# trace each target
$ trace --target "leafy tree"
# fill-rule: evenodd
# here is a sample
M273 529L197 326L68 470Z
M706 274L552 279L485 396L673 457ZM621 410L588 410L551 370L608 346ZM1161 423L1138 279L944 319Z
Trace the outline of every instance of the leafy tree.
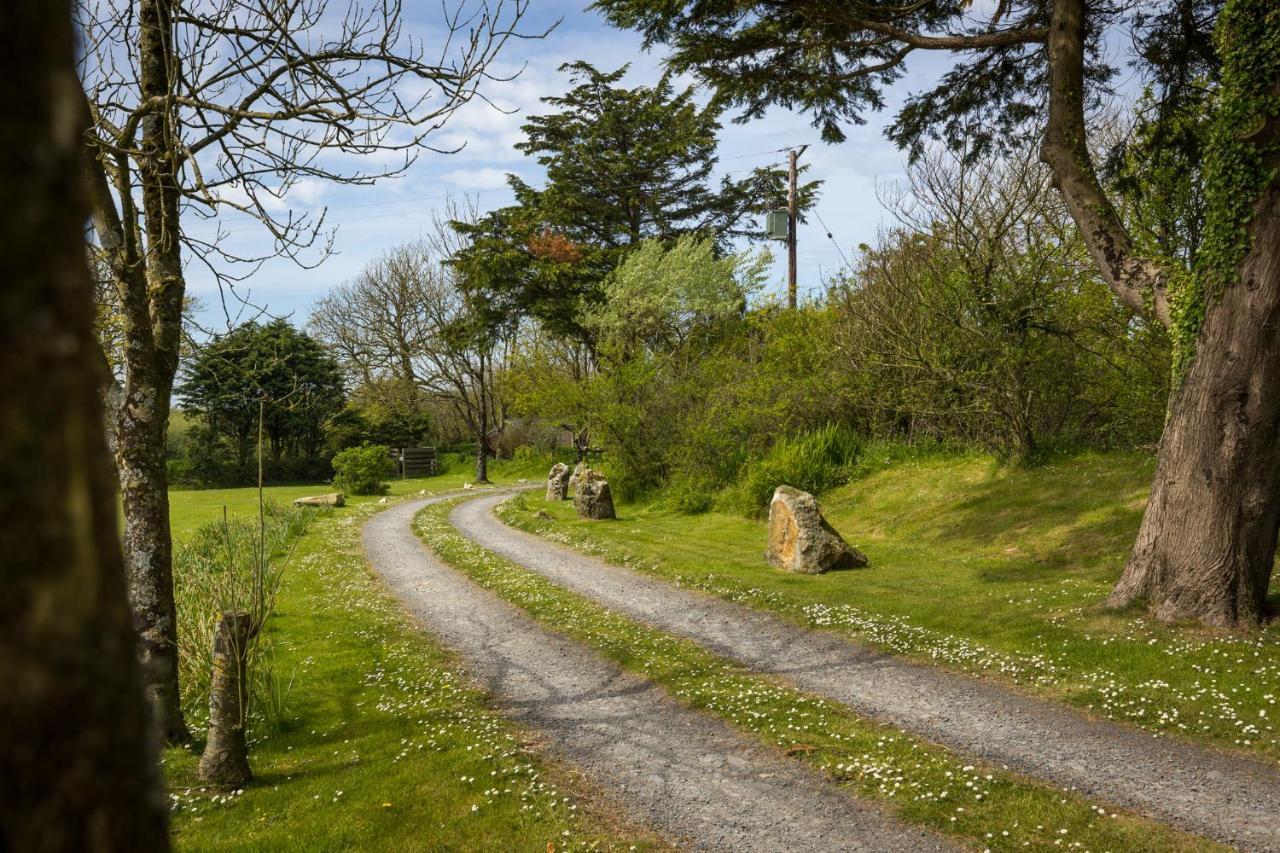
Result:
M908 169L909 185L898 199L888 199L902 223L862 254L854 280L836 289L835 300L843 317L837 341L857 368L868 373L876 395L867 401L883 429L911 436L958 437L985 445L999 456L1017 462L1031 461L1059 447L1127 439L1130 445L1154 440L1162 424L1167 390L1168 343L1162 329L1135 320L1112 299L1089 262L1080 239L1044 171L1029 152L967 160L933 148ZM1127 420L1129 435L1113 434Z
M671 68L699 73L725 102L742 105L751 118L775 103L807 110L828 140L842 139L841 123L883 106L883 90L903 75L904 62L917 51L948 50L957 60L936 88L911 96L889 131L893 140L916 151L932 137L969 153L1042 136L1041 155L1097 269L1117 300L1135 313L1170 325L1175 347L1177 378L1151 492L1134 551L1109 601L1118 606L1141 600L1161 619L1193 619L1209 625L1256 625L1264 618L1280 523L1280 276L1280 11L1274 0L1164 0L1158 3L1092 3L1087 0L1012 0L996 5L990 16L975 14L966 0L842 3L820 0L696 0L656 4L642 0L596 0L612 23L643 30L647 42L672 45ZM1204 169L1205 232L1190 273L1143 250L1101 181L1090 144L1090 108L1101 103L1113 72L1106 46L1123 37L1136 45L1135 67L1152 82L1161 115L1173 115L1194 94L1190 82L1203 79L1214 91Z
M655 86L621 86L627 66L606 73L581 60L560 67L570 74L571 86L565 94L542 99L555 111L533 117L522 127L528 139L516 146L546 168L546 186L537 190L514 175L509 177L518 205L492 214L475 227L464 227L474 244L473 253L503 259L510 273L496 279L496 294L561 333L585 334L578 312L601 298L600 284L631 248L648 239L670 243L686 233L713 240L722 254L733 236L758 236L758 225L749 215L785 203L785 190L782 172L758 168L744 178L712 180L723 105L718 101L699 107L693 86L677 92L669 72ZM802 210L813 205L819 182L804 184L799 198Z
M717 340L743 320L749 298L760 289L768 264L767 253L717 256L712 241L686 236L667 248L655 240L643 243L604 281L602 303L586 315L585 322L599 344L599 370L589 377L585 394L591 405L590 429L607 448L619 495L633 495L662 481L667 474L668 452L678 432L677 425L698 408L696 402L706 389L684 383Z
M265 401L263 419L272 461L278 466L286 453L306 461L320 458L326 420L343 406L344 389L338 364L321 344L281 319L267 324L247 323L201 347L183 370L183 380L178 392L188 411L201 417L214 434L225 438L234 450L237 464L243 468L250 461L257 432L260 401Z

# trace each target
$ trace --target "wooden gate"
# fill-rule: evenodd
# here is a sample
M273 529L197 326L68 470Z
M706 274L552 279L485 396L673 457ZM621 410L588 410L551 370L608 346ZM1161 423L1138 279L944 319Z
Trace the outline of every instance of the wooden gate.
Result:
M437 471L437 464L436 449L432 447L422 447L418 448L404 448L401 453L401 476L407 478L434 476Z

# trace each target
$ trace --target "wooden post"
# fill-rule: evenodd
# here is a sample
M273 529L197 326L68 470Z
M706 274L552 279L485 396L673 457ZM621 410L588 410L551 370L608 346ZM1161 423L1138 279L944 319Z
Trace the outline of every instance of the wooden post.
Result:
M223 612L216 625L213 638L213 666L210 690L210 717L206 747L199 763L199 777L206 782L229 787L242 787L253 778L248 764L245 731L250 686L246 677L248 646L251 639L251 616L244 612Z
M787 200L788 208L788 307L793 310L797 308L797 235L798 213L798 194L797 190L798 172L797 162L799 156L809 147L806 145L789 151L788 190Z

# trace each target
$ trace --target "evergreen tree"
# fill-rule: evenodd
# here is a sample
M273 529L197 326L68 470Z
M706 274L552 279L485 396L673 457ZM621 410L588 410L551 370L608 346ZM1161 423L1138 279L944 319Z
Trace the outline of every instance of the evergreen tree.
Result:
M237 328L198 350L184 370L179 396L190 411L202 418L208 427L231 444L241 467L250 461L257 430L260 400L265 398L264 427L272 460L278 464L285 452L302 459L313 459L321 450L325 420L343 407L344 395L339 366L319 342L280 319L265 325L251 322Z
M700 107L692 87L677 92L669 72L653 86L626 87L620 84L628 66L606 73L580 60L560 67L570 74L572 84L566 95L542 99L555 111L533 117L522 127L528 139L516 146L546 168L546 185L538 190L513 175L508 178L519 204L460 227L471 242L467 254L489 256L488 265L499 264L505 268L498 295L508 309L537 317L554 332L583 337L587 334L579 321L581 310L599 298L601 282L632 247L647 239L670 244L685 233L713 239L722 253L734 237L761 237L756 213L785 205L785 175L776 169L758 168L741 178L711 176L717 165L717 139L723 107L719 99ZM820 182L809 183L800 188L800 209L811 207Z

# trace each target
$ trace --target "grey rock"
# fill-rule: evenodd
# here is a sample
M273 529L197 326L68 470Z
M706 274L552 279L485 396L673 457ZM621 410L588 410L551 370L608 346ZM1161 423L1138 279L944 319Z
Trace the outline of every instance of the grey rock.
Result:
M564 463L556 463L550 470L547 478L546 501L561 501L567 499L569 486L570 470Z
M583 471L578 480L574 498L574 505L579 517L600 520L616 518L615 511L608 482L602 473L588 468Z
M819 574L832 569L865 567L868 563L866 556L845 542L823 517L813 495L786 485L781 485L776 489L770 505L766 559L774 567L801 574Z

